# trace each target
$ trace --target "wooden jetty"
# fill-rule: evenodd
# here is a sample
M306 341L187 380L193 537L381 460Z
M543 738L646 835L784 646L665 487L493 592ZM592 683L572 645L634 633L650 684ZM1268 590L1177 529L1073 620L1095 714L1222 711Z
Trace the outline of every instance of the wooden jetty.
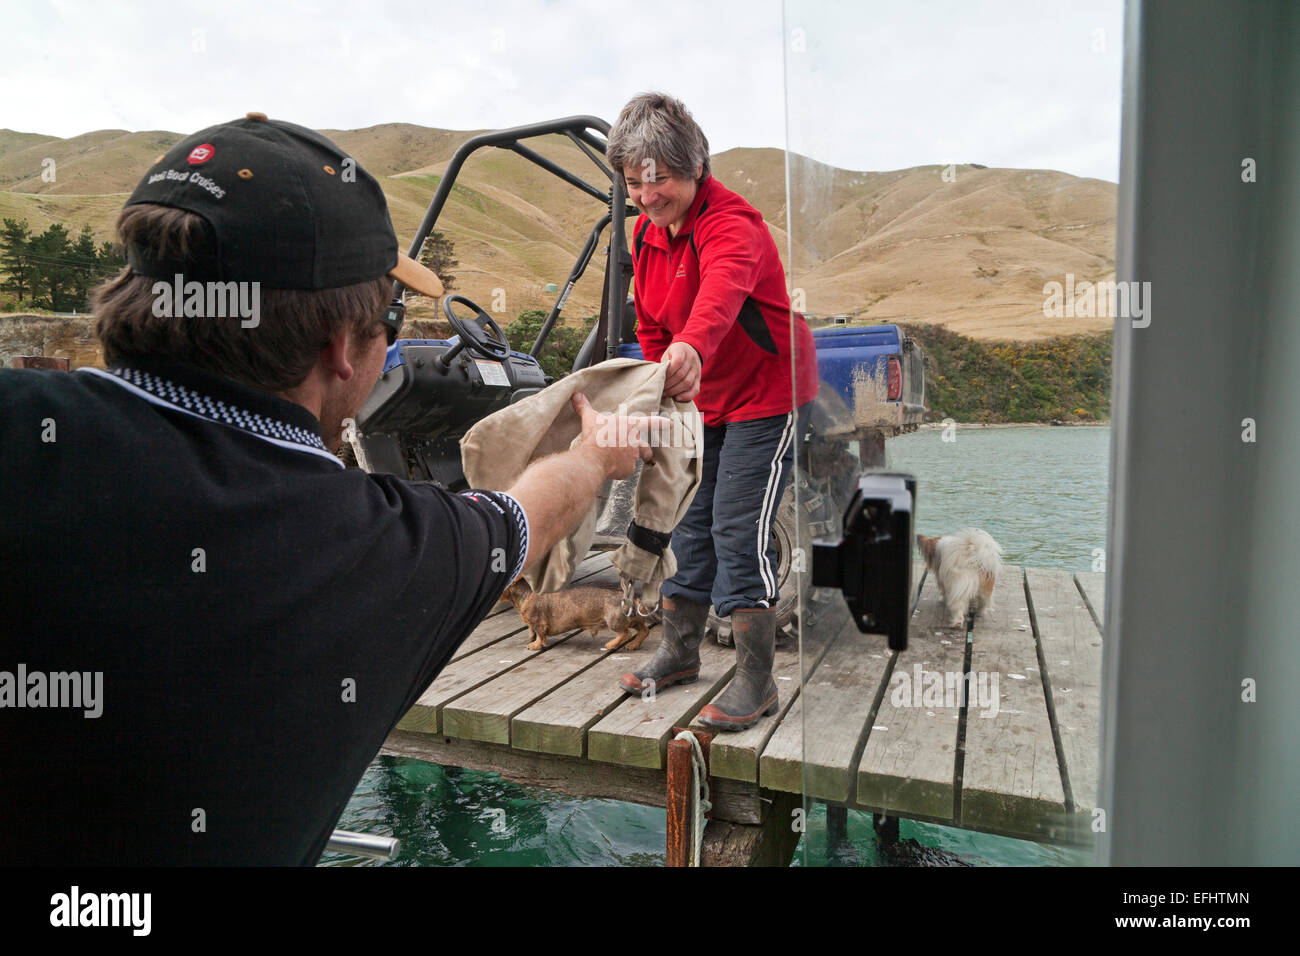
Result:
M735 651L704 641L700 680L645 699L622 692L617 679L654 653L658 627L636 653L604 650L609 633L553 636L542 651L527 651L528 634L513 606L501 603L467 640L386 741L383 752L498 773L507 779L575 795L667 806L670 742L680 728L695 731L706 753L712 803L701 860L704 865L788 865L798 841L803 798L826 803L832 833L847 809L872 811L881 823L906 818L1051 843L1090 844L1098 771L1103 574L1005 567L996 585L994 607L967 628L946 628L937 586L918 564L908 650L890 653L882 635L863 635L851 626L805 637L802 694L798 648L778 649L774 671L781 693L781 712L743 733L714 735L691 720L726 687L735 667ZM617 585L607 552L592 552L574 574L575 583ZM670 862L681 858L682 835L669 819ZM953 683L974 674L964 703Z

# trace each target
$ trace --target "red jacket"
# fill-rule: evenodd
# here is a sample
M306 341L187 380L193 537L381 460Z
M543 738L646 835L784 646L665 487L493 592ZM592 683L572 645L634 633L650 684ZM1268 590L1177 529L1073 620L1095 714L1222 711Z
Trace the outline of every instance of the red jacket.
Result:
M636 333L646 359L658 362L671 342L682 341L694 347L702 359L701 389L695 401L705 425L714 426L783 414L792 410L790 303L784 272L774 242L759 212L711 176L701 185L678 234L672 237L642 214L634 226ZM814 340L802 315L794 314L799 406L813 399L819 388Z

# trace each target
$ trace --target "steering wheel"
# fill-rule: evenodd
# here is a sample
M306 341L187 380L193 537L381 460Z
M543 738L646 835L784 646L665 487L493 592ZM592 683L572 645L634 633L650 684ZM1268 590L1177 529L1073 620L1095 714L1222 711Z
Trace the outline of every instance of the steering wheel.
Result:
M459 336L462 343L472 352L492 361L503 361L508 358L510 351L508 340L502 330L486 311L464 296L456 294L445 297L443 301L443 310L451 326ZM462 319L453 313L453 303L461 303L474 310L475 316L473 320ZM494 337L488 335L489 329Z

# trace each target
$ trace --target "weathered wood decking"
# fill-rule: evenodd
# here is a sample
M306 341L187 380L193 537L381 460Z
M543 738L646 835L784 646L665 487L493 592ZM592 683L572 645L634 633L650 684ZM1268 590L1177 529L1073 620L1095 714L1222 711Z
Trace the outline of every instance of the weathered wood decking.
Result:
M913 580L918 584L907 651L894 655L880 635L863 635L851 627L804 638L806 680L801 691L799 652L779 649L774 670L781 694L781 713L742 733L715 735L709 757L717 821L753 826L798 805L798 794L834 805L1042 841L1088 842L1097 781L1103 575L1006 567L997 583L994 609L978 618L970 631L945 627L937 587L918 565ZM621 692L617 678L654 653L658 627L637 652L605 651L607 635L571 634L552 639L543 651L526 650L527 632L514 608L500 604L465 643L388 739L384 750L455 765L494 770L511 779L585 796L607 797L664 806L665 754L674 726L687 726L702 707L723 691L734 669L735 651L704 642L700 680L645 700ZM618 583L606 553L590 554L574 578L584 583ZM962 704L952 693L968 671L989 691Z

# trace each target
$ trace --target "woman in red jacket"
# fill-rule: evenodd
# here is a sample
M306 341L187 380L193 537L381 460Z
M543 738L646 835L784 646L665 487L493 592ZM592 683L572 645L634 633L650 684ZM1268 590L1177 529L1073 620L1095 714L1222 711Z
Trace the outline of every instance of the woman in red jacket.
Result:
M711 176L707 139L680 100L658 93L638 95L624 107L609 137L607 156L614 171L623 170L630 198L641 212L634 227L635 291L638 337L646 360L668 363L667 392L679 401L695 401L704 425L704 475L692 504L670 539L679 570L662 587L664 628L656 654L646 666L621 678L621 687L635 693L696 680L700 667L699 648L711 603L722 617L730 615L737 652L737 673L723 694L700 712L699 721L722 730L741 730L778 711L777 689L771 673L775 644L776 558L770 527L792 470L794 437L818 388L813 338L801 315L791 313L784 271L771 235L758 211Z

